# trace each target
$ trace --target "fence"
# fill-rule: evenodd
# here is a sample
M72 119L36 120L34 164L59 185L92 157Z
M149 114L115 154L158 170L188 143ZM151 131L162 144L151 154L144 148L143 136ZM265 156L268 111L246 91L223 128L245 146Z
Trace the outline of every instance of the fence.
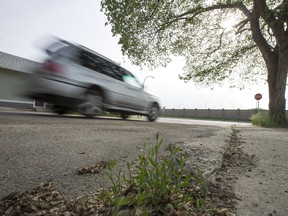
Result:
M252 115L258 112L256 111L258 110L242 110L238 109L234 110L230 109L224 110L226 109L199 109L195 108L197 109L162 109L162 114L163 116L172 117L179 117L198 118L217 119L230 120L234 120L249 121L251 116ZM265 109L264 112L268 112Z

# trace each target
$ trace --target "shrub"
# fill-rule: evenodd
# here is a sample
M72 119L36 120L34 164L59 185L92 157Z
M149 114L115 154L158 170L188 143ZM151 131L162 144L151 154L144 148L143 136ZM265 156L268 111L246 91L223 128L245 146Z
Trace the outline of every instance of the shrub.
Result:
M284 127L288 127L288 123L287 125L288 119L285 124L281 125L277 124L277 122L275 122L269 114L268 112L259 112L256 114L252 115L251 120L253 125L258 125L264 127L271 127L269 128L276 127L280 127L280 126Z

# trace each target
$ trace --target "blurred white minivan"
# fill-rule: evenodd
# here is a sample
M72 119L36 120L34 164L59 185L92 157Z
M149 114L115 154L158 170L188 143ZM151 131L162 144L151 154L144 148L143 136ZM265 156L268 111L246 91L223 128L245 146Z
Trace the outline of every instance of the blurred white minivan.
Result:
M86 116L91 117L107 112L119 113L124 120L131 115L146 115L149 121L155 121L159 115L160 107L158 100L153 96L144 91L143 87L134 76L134 75L111 60L83 46L60 39L56 41L45 50L49 56L37 70L32 75L26 95L34 99L41 100L53 105L52 109L55 113L64 114L70 110L76 110Z

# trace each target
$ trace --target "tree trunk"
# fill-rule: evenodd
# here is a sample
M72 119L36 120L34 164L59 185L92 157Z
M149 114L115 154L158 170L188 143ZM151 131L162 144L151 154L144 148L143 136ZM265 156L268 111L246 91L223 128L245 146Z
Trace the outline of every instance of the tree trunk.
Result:
M279 125L283 125L287 122L285 114L286 103L285 96L286 86L288 67L288 38L285 31L283 31L284 27L284 22L281 26L280 20L278 23L274 15L268 8L265 0L254 0L253 9L250 18L250 23L252 34L253 39L260 51L262 55L266 65L268 73L267 79L269 87L269 112L270 116L275 124ZM262 32L260 25L260 16L265 21L269 28L273 30L273 36L275 37L276 45L272 48L268 43Z
M286 123L286 118L285 114L286 102L285 96L287 76L288 66L288 50L284 48L280 48L276 51L278 51L277 58L278 62L275 62L275 59L266 63L268 71L269 98L269 112L270 116L274 122L278 125L282 125ZM285 47L287 46L282 46Z

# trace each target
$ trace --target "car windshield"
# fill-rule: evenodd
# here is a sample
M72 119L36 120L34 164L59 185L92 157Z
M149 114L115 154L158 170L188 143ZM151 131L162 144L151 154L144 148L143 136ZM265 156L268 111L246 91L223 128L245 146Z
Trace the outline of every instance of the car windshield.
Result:
M142 86L134 76L130 75L123 75L123 81L126 83L138 88L142 88L140 89L144 88Z

